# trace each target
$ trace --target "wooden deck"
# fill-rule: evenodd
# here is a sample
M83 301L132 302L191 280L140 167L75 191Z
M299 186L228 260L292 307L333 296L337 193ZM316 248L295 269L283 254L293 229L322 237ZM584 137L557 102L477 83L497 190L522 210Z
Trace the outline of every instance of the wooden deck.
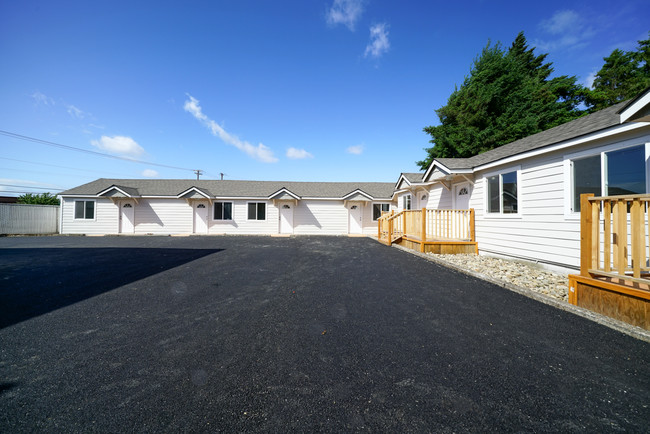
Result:
M474 210L429 210L424 208L420 210L408 210L395 213L387 213L378 220L378 240L387 245L397 244L424 253L451 254L471 253L478 254L478 246L475 239L474 222Z
M569 303L621 320L650 331L650 232L648 223L650 218L649 206L650 195L596 197L592 194L581 195L581 260L580 275L569 275Z

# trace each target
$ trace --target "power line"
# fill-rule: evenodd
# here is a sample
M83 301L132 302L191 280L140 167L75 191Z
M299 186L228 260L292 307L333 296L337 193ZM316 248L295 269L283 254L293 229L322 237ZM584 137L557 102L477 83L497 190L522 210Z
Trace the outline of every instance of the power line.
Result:
M5 187L27 188L32 189L52 190L62 191L65 189L48 187L30 186L20 185L4 184L0 184L0 186Z
M0 157L1 160L5 160L25 163L29 164L46 166L51 167L59 168L84 172L95 173L99 172L95 170L83 169L72 167L57 165L45 163L36 162L24 160L16 159L5 157ZM101 173L111 174L114 175L123 176L122 174L114 173L116 172L101 171ZM17 170L23 170L21 169L14 169Z
M149 162L143 160L139 160L126 157L118 156L80 148L61 144L36 138L18 134L2 130L0 130L0 134L9 137L21 140L28 141L58 148L80 152L124 161L161 167L194 172L196 169L191 169Z

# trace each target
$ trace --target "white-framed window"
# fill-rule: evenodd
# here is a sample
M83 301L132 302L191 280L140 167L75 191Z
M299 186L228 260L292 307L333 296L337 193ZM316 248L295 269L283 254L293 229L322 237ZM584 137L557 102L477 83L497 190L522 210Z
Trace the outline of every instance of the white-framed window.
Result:
M246 205L248 205L248 220L266 220L266 203L262 202L250 202Z
M403 210L411 210L412 202L412 197L409 193L408 195L403 196L402 201L403 199Z
M233 202L214 202L213 209L213 220L232 220L232 216Z
M75 200L74 219L78 219L93 220L95 219L95 200Z
M486 202L486 213L494 215L506 215L519 214L520 210L519 189L519 168L511 168L501 171L486 175L485 180Z
M391 211L390 210L390 204L388 203L374 203L373 206L373 221L377 221L381 216L383 213Z
M635 145L616 148L608 147L596 152L576 154L568 157L565 161L568 165L570 186L569 199L570 213L580 213L580 194L592 193L596 196L603 196L645 194L648 190L649 177L648 173L650 148L649 144L637 144Z

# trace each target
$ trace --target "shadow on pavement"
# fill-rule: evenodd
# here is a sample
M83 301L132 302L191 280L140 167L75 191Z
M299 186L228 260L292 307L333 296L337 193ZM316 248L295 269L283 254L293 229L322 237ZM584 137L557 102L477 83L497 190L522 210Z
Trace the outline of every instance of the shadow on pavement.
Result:
M29 248L25 249L0 249L0 329L101 294L130 283L223 250L219 249L120 248Z

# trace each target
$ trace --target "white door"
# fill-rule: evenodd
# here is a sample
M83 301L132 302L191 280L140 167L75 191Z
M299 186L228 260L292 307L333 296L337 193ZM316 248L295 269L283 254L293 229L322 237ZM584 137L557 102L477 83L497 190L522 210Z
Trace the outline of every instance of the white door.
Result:
M454 209L469 209L470 189L470 183L463 183L461 184L456 184L454 187Z
M120 205L120 233L130 234L134 233L134 208L132 202L122 202Z
M199 234L206 234L208 231L208 208L206 204L200 202L195 204L194 215L194 233Z
M349 210L349 234L362 234L362 209L360 205L350 205Z
M293 204L282 204L280 207L280 234L293 234Z

